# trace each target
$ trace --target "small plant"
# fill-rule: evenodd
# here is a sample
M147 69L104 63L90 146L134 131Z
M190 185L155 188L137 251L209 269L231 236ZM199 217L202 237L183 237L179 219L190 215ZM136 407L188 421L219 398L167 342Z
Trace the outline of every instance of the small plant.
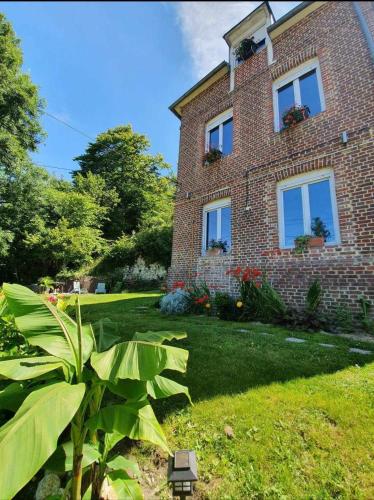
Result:
M320 217L315 217L312 222L312 226L311 227L313 235L317 237L322 237L325 241L329 238L331 233L330 232L327 228L326 224L324 223Z
M47 291L54 286L55 282L53 278L49 276L47 276L39 278L38 282L41 290L42 292L46 292Z
M228 247L227 241L217 240L212 239L209 243L208 248L213 249L220 249L224 251L222 252L226 252Z
M304 315L302 319L303 325L313 330L317 330L326 327L326 322L323 316L319 310L322 302L323 290L318 279L317 279L312 282L307 292L306 299L306 306Z
M294 253L297 254L301 254L305 253L308 249L309 247L309 243L312 237L311 235L301 235L295 238L295 246Z
M258 44L254 41L254 37L250 37L252 38L246 38L241 41L239 45L235 50L235 54L237 62L239 63L244 61L248 59L253 55L255 54L258 48Z
M369 333L374 334L374 320L370 317L370 313L372 306L372 302L363 295L360 295L358 298L359 305L361 310L358 316L359 321L360 320L362 327L365 331Z
M309 117L310 111L309 107L304 105L295 105L290 108L284 112L282 116L283 128L289 128L294 126L298 123L305 120Z
M204 165L207 166L221 159L223 155L222 151L220 149L216 148L211 148L204 154L203 161Z
M211 311L211 295L210 290L206 282L204 281L199 284L193 284L191 288L188 289L189 296L190 300L190 310L195 313L200 314L204 312L209 314Z
M220 292L216 292L214 299L214 303L217 313L218 318L222 320L230 321L234 321L238 320L242 312L243 303L240 301L231 297L228 293Z
M184 314L188 312L190 304L190 298L189 293L184 290L180 288L176 288L176 289L166 295L161 299L160 304L160 309L161 313L169 315L174 314Z
M351 333L354 331L353 322L353 315L350 309L347 306L339 305L335 308L335 312L333 321L333 325L336 325L337 329L345 333Z

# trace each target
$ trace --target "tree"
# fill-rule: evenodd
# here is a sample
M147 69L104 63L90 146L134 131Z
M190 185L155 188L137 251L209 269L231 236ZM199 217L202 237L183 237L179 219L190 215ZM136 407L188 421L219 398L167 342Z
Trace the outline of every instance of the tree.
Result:
M90 143L85 153L75 159L79 164L81 169L80 174L85 177L91 173L99 176L104 179L108 189L117 191L119 198L118 204L109 210L109 220L104 224L103 231L106 238L116 239L123 233L129 234L139 229L143 222L144 217L152 211L155 195L169 188L161 176L162 171L170 168L164 161L161 155L152 155L147 152L149 148L149 141L145 136L134 132L130 125L123 125L111 129L99 135L94 143ZM77 180L79 174L75 174Z
M43 102L38 95L38 89L32 82L29 75L22 73L23 58L19 40L16 37L12 27L3 14L0 14L0 168L12 168L15 162L27 160L27 151L35 151L43 136L43 132L39 122L40 115L43 109Z

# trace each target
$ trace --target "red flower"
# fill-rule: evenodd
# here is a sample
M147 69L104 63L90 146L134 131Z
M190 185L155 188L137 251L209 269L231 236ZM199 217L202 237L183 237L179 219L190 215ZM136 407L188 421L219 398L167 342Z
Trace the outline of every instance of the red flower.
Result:
M175 281L172 286L174 288L172 289L180 288L184 288L185 286L185 282L183 281Z
M258 277L262 275L262 273L259 269L255 268L253 270L253 275L254 277Z

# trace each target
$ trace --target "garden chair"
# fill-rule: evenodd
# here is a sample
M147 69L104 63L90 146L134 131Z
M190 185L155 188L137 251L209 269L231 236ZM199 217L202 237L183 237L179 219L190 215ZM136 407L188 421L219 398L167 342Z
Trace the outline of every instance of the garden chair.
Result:
M95 290L95 294L106 294L106 287L105 283L98 283L96 288Z
M82 293L81 292L80 282L78 281L74 281L73 284L73 288L72 293L78 294Z

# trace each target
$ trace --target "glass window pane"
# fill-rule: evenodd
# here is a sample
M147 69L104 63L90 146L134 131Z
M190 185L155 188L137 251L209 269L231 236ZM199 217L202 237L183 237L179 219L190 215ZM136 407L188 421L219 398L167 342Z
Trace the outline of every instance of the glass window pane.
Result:
M215 211L211 211L207 212L206 217L207 217L206 222L206 244L205 248L207 249L209 247L209 243L212 239L216 240L217 238L217 210L213 210Z
M308 106L310 110L310 116L317 114L321 111L321 105L318 87L317 76L315 69L306 74L299 78L300 87L301 101L302 105Z
M221 240L227 242L227 250L230 250L231 246L231 207L226 207L221 209Z
M330 188L330 181L328 180L313 183L308 185L309 195L310 211L311 221L312 223L314 218L318 217L325 223L326 227L330 232L330 236L325 240L329 242L335 241L336 237L334 230L334 228Z
M284 112L290 108L295 104L294 93L293 82L291 82L286 85L278 89L278 99L279 119L280 127L284 126L283 125L282 116Z
M290 189L283 192L284 227L285 241L285 246L293 246L295 238L304 234L303 214L302 203L302 198L301 187Z
M209 149L219 149L219 128L218 126L209 131Z
M231 117L230 119L224 122L223 125L223 146L222 151L224 155L228 155L232 153L233 145L233 120Z

